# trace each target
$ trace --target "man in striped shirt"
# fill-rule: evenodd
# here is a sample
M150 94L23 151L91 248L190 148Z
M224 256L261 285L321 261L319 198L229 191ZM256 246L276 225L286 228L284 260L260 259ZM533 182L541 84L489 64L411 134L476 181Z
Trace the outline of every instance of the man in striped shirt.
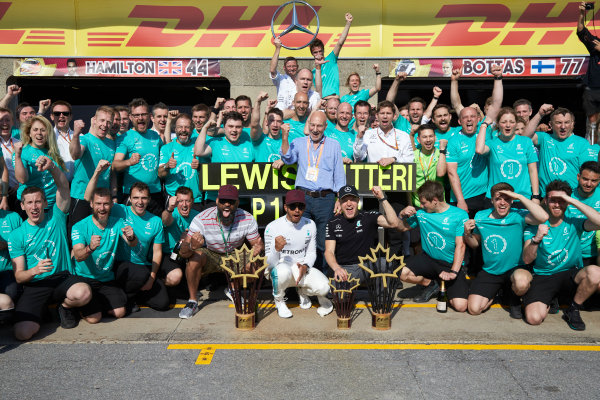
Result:
M258 224L251 214L238 208L239 203L237 187L230 185L225 185L220 187L216 201L216 206L206 209L194 218L191 222L187 236L181 246L180 254L183 258L190 258L186 268L186 275L189 293L189 300L185 307L180 313L180 318L190 318L198 311L197 292L200 279L202 275L220 271L221 260L242 246L247 239L250 244L255 255L260 253L264 248L264 244L258 232Z

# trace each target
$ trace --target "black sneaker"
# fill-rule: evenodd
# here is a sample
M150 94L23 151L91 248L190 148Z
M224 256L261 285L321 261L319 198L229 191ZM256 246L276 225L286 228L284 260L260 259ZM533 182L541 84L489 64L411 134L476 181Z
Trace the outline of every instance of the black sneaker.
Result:
M548 313L551 314L558 314L560 309L560 307L558 297L554 297L551 301L550 306L549 304L549 309Z
M510 305L509 310L509 315L511 318L520 320L523 318L521 305L519 304L517 305Z
M438 283L436 280L432 280L430 284L426 287L424 289L422 293L417 296L413 298L413 301L417 303L425 303L429 301L432 297L436 296L439 292L439 288L440 288Z
M60 324L62 328L67 329L71 329L77 327L79 322L79 315L77 310L70 308L64 308L61 303L58 308L58 312L60 320Z
M563 318L567 323L571 329L581 331L585 330L585 324L580 315L579 309L571 306L563 313Z

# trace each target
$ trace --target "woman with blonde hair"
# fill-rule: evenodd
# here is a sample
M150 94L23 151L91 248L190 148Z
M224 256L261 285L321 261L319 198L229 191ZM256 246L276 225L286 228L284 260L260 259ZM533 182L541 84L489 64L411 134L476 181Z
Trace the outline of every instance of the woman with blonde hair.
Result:
M381 74L378 64L374 64L373 68L376 74L376 84L374 88L360 90L361 80L360 75L355 71L348 76L346 84L349 89L349 93L341 97L341 102L346 102L351 105L353 110L356 103L361 100L367 101L381 90L382 83L381 82Z
M15 175L20 185L16 196L21 199L21 193L28 187L35 186L40 188L44 191L46 199L48 203L48 208L52 207L55 201L57 187L47 166L44 166L44 157L49 158L55 166L61 168L62 172L66 170L66 166L64 161L60 155L53 129L50 122L43 116L36 115L26 122L21 128L21 138L23 142L14 144L15 150L13 156L13 161L15 169Z

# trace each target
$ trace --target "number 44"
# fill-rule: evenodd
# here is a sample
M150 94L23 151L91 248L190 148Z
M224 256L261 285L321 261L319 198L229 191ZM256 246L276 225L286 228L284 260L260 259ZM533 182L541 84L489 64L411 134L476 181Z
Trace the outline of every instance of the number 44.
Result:
M189 75L196 76L208 76L208 59L191 59L188 63L185 70Z

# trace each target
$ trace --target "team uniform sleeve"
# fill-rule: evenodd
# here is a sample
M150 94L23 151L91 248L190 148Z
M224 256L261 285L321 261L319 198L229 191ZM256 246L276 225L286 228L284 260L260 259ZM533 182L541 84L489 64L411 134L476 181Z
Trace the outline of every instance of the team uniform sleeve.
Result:
M537 153L535 150L535 147L532 142L531 139L527 138L526 142L526 152L527 162L528 164L536 162L540 161L539 160Z
M153 217L154 221L153 220L154 228L154 237L153 242L156 244L162 244L165 242L163 228L161 219L158 217Z
M447 148L447 163L456 163L458 162L459 154L458 150L456 144L455 146L456 141L451 138L448 143Z
M315 262L317 254L316 253L316 225L314 221L310 220L309 229L311 233L310 238L307 249L305 254L303 263L309 267L313 266Z
M465 222L469 219L468 214L462 210L461 209L462 212L457 216L458 222L455 227L455 235L456 237L460 237L464 236L464 226Z
M24 246L22 239L22 234L20 229L11 232L9 236L8 244L8 248L11 259L17 258L17 257L25 255Z
M418 227L419 225L418 218L416 214L411 216L405 220L408 225L413 229Z
M117 154L122 154L127 155L128 153L128 146L129 142L128 135L123 135L125 136L118 144L117 148L115 152Z
M334 229L333 225L332 220L331 220L327 222L325 232L325 240L335 240L335 236L333 234L333 229Z
M276 220L267 225L264 233L265 253L267 260L268 267L271 268L275 266L278 262L280 258L280 254L275 249L275 245L276 229L274 225L277 220Z
M83 220L74 225L72 229L71 236L71 238L73 246L77 244L82 244L86 245L86 237L85 227L83 223L82 225Z
M530 240L531 239L536 235L537 231L537 226L533 225L527 225L524 231L524 241Z

